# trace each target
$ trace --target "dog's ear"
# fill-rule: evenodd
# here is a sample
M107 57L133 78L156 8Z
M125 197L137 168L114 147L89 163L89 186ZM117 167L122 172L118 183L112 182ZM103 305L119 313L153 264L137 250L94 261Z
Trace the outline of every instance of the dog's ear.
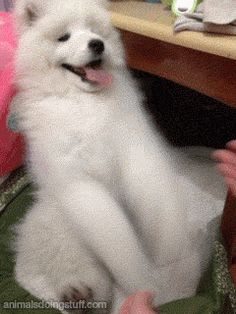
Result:
M39 17L39 13L35 5L31 3L29 4L25 7L24 18L24 20L25 24L29 26L33 25L33 24Z
M41 11L38 5L37 6L37 1L33 0L17 0L16 3L14 13L15 11L15 16L17 24L17 25L20 29L20 31L24 31L27 28L33 26L35 22L39 19L41 15Z

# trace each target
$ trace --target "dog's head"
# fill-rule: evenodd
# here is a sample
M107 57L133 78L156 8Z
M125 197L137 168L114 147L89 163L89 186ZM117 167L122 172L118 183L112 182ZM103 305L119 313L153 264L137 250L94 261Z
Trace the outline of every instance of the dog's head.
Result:
M19 46L17 60L17 67L20 73L31 74L44 73L45 76L51 73L56 73L57 77L61 84L72 85L83 89L87 91L95 91L110 85L112 78L112 74L118 67L122 67L124 63L123 49L118 35L116 31L111 25L109 15L107 9L107 1L103 0L18 0L16 6L15 11L18 24L19 36Z

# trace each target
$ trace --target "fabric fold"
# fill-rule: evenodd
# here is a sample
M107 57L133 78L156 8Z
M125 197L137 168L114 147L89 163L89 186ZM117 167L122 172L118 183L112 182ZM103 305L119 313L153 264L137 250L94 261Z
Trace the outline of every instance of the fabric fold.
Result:
M191 31L195 31L215 33L232 35L236 35L236 0L206 0L199 5L194 13L189 14L185 14L179 17L176 21L174 25L174 31L177 32L188 30Z

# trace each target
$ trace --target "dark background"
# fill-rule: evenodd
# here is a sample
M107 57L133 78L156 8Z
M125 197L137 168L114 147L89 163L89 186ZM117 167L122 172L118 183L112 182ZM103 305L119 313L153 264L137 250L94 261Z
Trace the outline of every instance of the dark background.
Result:
M236 109L231 108L218 101L194 91L164 79L141 72L133 71L134 76L138 79L142 88L145 93L147 101L146 103L147 109L153 116L155 121L164 133L168 140L173 144L177 146L204 146L217 148L221 148L225 146L226 142L232 139L236 139Z

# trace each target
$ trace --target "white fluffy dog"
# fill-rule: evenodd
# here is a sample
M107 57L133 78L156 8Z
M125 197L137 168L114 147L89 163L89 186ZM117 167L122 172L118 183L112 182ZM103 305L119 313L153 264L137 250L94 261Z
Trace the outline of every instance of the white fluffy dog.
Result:
M142 98L125 65L123 49L118 33L110 24L106 0L18 0L15 9L19 32L19 46L16 62L16 82L19 92L13 102L12 111L17 115L19 127L27 139L29 169L38 189L35 203L18 229L16 265L16 277L19 283L37 297L47 300L78 300L82 298L112 302L114 298L114 288L125 296L140 290L150 290L155 292L154 304L160 304L194 294L201 274L201 252L196 244L198 239L194 229L190 231L187 212L179 198L179 183L176 178L176 161L158 133L157 135L142 107Z

